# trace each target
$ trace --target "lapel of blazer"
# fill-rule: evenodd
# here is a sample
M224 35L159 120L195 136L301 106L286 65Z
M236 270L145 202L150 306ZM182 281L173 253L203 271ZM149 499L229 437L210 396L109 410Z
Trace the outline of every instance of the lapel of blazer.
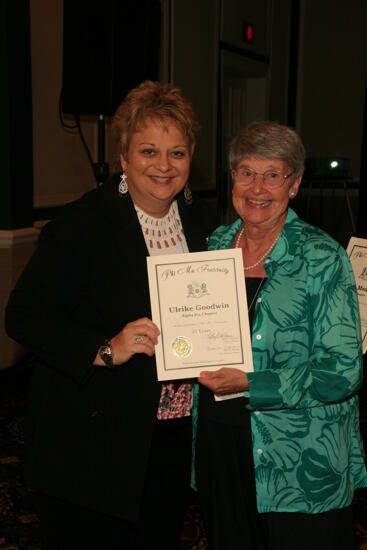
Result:
M149 255L133 203L129 195L120 198L118 191L118 178L114 177L105 183L101 189L101 209L107 225L111 228L110 235L117 252L124 262L130 264L125 267L132 270L138 288L143 285L148 293L146 258Z

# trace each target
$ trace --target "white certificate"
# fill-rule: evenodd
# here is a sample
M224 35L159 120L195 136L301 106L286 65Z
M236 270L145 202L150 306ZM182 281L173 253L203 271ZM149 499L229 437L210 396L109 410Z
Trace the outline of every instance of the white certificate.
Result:
M202 370L216 370L222 367L231 367L246 371L253 371L251 343L241 250L235 249L164 256L147 257L152 319L161 331L156 348L156 359L158 380L171 380L197 377Z
M367 239L363 239L352 237L349 242L347 250L347 253L350 259L354 273L358 297L359 309L361 322L362 342L362 347L363 353L366 353L367 347Z

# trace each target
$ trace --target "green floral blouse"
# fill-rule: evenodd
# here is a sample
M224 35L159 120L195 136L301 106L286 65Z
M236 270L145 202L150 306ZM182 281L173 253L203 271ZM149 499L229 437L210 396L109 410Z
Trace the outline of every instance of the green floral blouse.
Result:
M248 373L251 420L258 510L262 512L275 511L317 513L350 505L355 488L367 486L367 476L359 427L358 398L356 393L362 381L362 362L360 324L354 276L346 253L334 240L322 231L303 222L290 208L279 241L264 262L268 278L257 298L253 325L252 342L254 373ZM243 221L239 219L230 226L220 226L209 239L209 250L229 248Z

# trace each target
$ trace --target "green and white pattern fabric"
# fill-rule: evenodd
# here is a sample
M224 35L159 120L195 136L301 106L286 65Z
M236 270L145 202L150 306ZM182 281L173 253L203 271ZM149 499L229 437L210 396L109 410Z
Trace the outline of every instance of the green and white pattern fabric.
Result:
M262 512L275 511L317 513L350 505L355 488L367 486L367 476L359 427L357 391L362 381L362 362L359 315L354 277L347 255L340 245L322 231L303 222L290 208L280 238L264 263L268 278L257 298L252 337L254 372L248 374L251 417L258 511ZM220 226L209 239L209 250L229 248L243 221L239 219L230 226Z

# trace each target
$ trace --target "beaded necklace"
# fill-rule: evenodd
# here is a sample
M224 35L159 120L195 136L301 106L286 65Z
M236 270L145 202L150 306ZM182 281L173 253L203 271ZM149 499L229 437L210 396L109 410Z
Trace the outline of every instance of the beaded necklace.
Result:
M271 251L280 237L280 233L279 233L271 245L266 251L259 259L258 261L253 264L248 266L244 266L244 271L248 271L253 269L258 266ZM239 244L245 231L245 227L243 224L235 242L235 248L241 248Z

